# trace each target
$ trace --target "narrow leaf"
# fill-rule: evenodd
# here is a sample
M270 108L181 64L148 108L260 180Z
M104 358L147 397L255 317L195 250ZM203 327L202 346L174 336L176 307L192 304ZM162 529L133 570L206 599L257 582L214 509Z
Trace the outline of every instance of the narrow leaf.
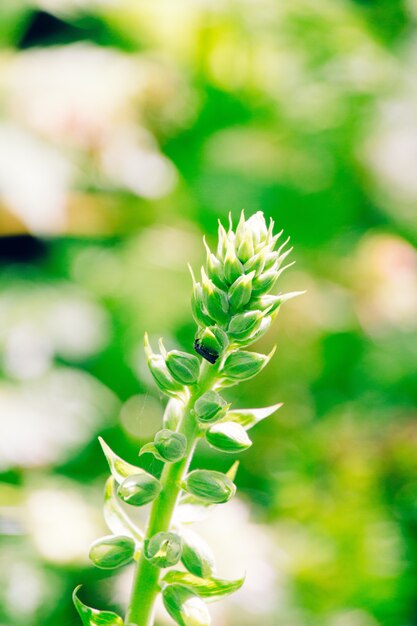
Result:
M80 584L73 592L73 601L76 609L80 616L82 622L84 626L123 626L123 619L115 613L110 611L101 611L90 607L86 605L78 598L77 594L81 586Z
M225 417L225 421L230 421L237 422L247 430L248 430L264 419L271 415L283 406L283 402L263 408L251 409L238 409L229 411Z
M121 484L128 476L140 474L149 474L141 468L133 465L125 461L111 450L111 449L100 436L99 441L108 462L112 474L117 483Z
M236 580L227 580L216 578L209 578L203 579L186 572L175 570L170 570L163 578L163 582L170 584L175 583L183 585L189 588L203 598L210 599L214 601L232 593L238 590L243 584L244 578Z

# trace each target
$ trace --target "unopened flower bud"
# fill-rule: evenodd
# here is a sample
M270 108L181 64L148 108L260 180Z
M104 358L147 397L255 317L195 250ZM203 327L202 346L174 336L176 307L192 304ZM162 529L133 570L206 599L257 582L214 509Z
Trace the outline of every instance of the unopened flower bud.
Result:
M197 498L204 501L212 503L224 503L230 500L235 493L236 487L232 481L224 474L218 471L206 470L195 470L188 474L182 484L183 489Z
M211 426L205 434L206 440L211 446L221 451L228 453L234 453L243 451L249 448L252 444L252 443L245 430L241 425L235 422L223 422Z
M203 423L209 423L217 421L222 418L227 408L227 403L217 392L210 390L199 397L194 406L194 410L197 420Z
M144 554L146 559L156 566L162 568L170 567L176 564L181 559L182 545L182 540L180 536L172 532L160 532L144 542Z
M255 376L263 369L270 359L274 351L271 352L268 356L254 352L240 351L233 352L227 357L221 372L225 377L234 380L246 380Z
M91 545L89 555L90 559L96 567L103 569L114 569L127 564L134 558L135 548L135 542L131 537L125 536L108 535L97 540Z
M224 275L227 282L230 285L242 275L244 271L242 263L239 260L236 255L234 246L230 242L228 245L227 252L224 259Z
M250 273L241 275L231 286L228 293L231 308L235 311L237 311L244 307L251 299L252 289L252 282L255 276L255 271L251 271Z
M259 310L255 310L253 311L248 311L244 313L233 316L228 327L228 335L233 339L238 341L248 339L252 333L256 331L261 324L263 317L263 313Z
M173 379L168 369L163 356L162 355L153 353L147 333L145 333L144 341L145 345L145 350L148 366L151 373L160 390L169 395L172 394L176 395L184 390L180 383Z
M255 254L253 242L251 234L249 230L245 228L243 235L240 239L236 238L237 251L237 255L239 259L242 263L245 263Z
M212 364L216 362L218 358L222 355L229 344L229 341L226 333L218 326L205 327L199 334L194 343L194 347L195 351Z
M195 384L198 380L200 365L199 359L194 355L172 349L166 356L166 364L170 373L177 382L187 385Z
M179 626L210 626L211 620L208 610L204 602L193 592L186 586L179 584L171 584L163 588L162 597L164 605L168 613Z
M220 288L224 288L225 284L224 272L223 265L219 259L212 253L204 237L203 240L206 249L207 255L206 265L209 278Z
M279 276L279 274L276 268L272 268L254 279L252 284L253 294L256 295L264 294L268 292L272 289L276 282Z
M266 257L267 255L264 249L261 249L258 253L253 256L244 264L244 268L245 272L249 272L254 271L257 275L261 274L264 268L265 264Z
M154 441L144 445L141 449L139 454L141 455L148 452L152 453L157 458L165 462L177 462L185 456L187 444L187 439L182 433L178 433L168 429L163 429L155 435Z
M203 300L205 308L209 316L219 323L224 324L228 318L229 304L227 294L216 286L207 276L203 267L202 270L202 278Z
M134 506L142 506L154 500L159 494L161 490L161 484L152 474L144 473L129 476L122 482L118 488L118 495L125 502Z
M186 531L181 531L181 535L183 542L183 546L181 560L185 568L194 575L203 578L208 578L212 576L214 572L215 566L214 558L210 548L205 541L194 532L188 530Z
M262 211L258 211L253 215L246 221L246 228L251 232L253 241L255 248L260 245L265 245L268 235L268 231L263 213Z

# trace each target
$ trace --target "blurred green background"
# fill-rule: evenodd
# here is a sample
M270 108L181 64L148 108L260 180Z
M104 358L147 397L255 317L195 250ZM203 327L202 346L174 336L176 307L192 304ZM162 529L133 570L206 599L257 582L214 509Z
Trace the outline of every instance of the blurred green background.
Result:
M142 333L165 337L168 345L191 349L194 329L190 314L188 260L197 268L203 259L202 233L213 243L219 218L262 210L292 237L295 265L281 282L281 290L308 290L306 295L288 303L258 350L279 346L271 365L256 379L227 394L237 407L263 406L283 400L284 408L253 431L254 446L242 456L238 479L239 499L222 508L203 529L218 557L220 576L248 575L244 590L213 607L214 626L417 626L417 210L417 0L41 0L30 2L2 0L0 11L0 531L0 626L71 626L79 623L70 599L73 587L83 582L83 599L96 607L123 610L132 574L128 569L112 578L87 563L89 542L106 532L100 508L106 469L96 438L101 433L117 452L135 463L138 447L159 429L164 402L149 379L142 354ZM202 446L194 465L226 470L229 461ZM171 624L161 612L158 625Z

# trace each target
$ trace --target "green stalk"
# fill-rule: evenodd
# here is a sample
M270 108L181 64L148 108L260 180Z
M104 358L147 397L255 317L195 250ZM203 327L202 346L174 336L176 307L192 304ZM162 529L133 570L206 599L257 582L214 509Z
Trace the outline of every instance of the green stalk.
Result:
M188 469L198 437L198 425L191 411L197 399L212 387L219 365L210 365L207 361L203 361L199 381L193 390L187 403L184 408L184 414L177 430L187 437L187 453L184 459L176 463L166 463L160 479L162 487L160 494L153 503L146 532L145 539L149 539L159 532L167 532L170 527L172 518L181 488L179 484L184 477ZM154 606L156 597L159 591L159 583L160 569L145 559L143 551L142 551L137 566L133 584L131 597L125 621L127 626L152 626L154 618Z

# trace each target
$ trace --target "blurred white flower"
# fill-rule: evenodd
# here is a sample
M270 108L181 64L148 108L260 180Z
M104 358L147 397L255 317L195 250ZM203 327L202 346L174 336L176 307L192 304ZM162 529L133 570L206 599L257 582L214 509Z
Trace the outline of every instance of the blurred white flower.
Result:
M0 470L6 470L12 467L35 467L63 461L71 456L77 448L90 439L93 434L103 426L117 410L118 402L110 390L88 374L68 368L60 368L51 371L40 379L33 379L22 384L15 384L3 382L0 385Z
M66 226L67 193L72 177L72 167L63 154L16 127L4 125L0 127L0 195L6 207L18 217L28 230L45 234L59 232Z

